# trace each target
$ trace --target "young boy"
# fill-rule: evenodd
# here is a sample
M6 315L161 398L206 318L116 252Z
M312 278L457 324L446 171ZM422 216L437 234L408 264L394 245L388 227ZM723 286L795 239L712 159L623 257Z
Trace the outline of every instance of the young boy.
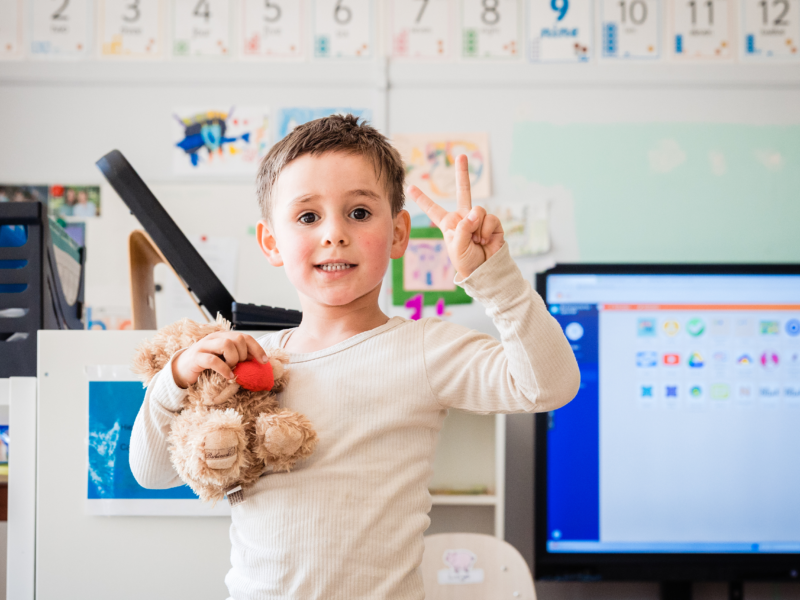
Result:
M449 407L478 413L550 411L569 402L579 390L579 372L571 349L559 326L511 259L499 220L471 202L466 156L457 160L458 209L450 214L412 186L407 192L442 231L458 284L487 309L502 340L433 317L415 321L383 315L378 304L380 288L391 258L402 257L409 239L410 217L403 207L404 168L398 153L378 131L350 116L334 116L301 125L269 151L258 174L258 196L263 216L256 230L261 249L273 266L283 266L299 294L304 316L299 327L254 338L235 332L213 334L176 355L150 385L133 429L130 454L133 473L144 487L165 488L182 484L170 463L165 437L186 390L206 368L232 378L232 367L249 357L264 361L264 348L282 347L291 354L291 383L280 396L280 404L309 417L320 438L314 455L289 473L268 473L247 491L247 501L232 508L232 566L225 581L234 600L422 599L425 595L419 570L431 501L428 489L437 437Z

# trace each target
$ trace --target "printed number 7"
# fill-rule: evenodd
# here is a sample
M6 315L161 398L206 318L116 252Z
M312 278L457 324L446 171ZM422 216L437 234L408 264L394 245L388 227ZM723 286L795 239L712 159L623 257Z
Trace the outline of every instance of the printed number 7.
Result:
M560 21L566 16L569 6L569 0L551 0L551 9L559 13L557 20Z

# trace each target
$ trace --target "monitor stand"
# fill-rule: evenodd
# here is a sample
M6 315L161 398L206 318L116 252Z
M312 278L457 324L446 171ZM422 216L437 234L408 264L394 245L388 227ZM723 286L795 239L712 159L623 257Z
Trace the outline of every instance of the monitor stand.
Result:
M692 582L662 582L660 585L660 600L692 600ZM729 600L743 600L744 598L742 582L729 582L728 595Z

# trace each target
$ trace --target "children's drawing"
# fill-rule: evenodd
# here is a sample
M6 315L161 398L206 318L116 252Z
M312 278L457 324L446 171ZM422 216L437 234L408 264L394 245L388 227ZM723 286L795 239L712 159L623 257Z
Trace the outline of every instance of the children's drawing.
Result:
M491 204L486 207L488 212L497 216L500 220L503 228L505 241L508 245L511 256L515 257L540 255L549 251L551 246L550 242L548 212L548 199L536 198L528 202Z
M456 287L454 281L455 271L450 261L443 239L415 239L409 241L405 256L403 275L404 279L404 288L408 290L440 291L453 291Z
M269 148L269 110L262 107L231 107L223 110L186 108L176 110L174 114L174 133L175 145L173 165L175 173L183 175L214 174L255 174L259 163Z
M276 121L275 142L281 140L298 126L311 121L336 114L344 115L351 114L365 121L371 121L371 110L362 108L317 108L290 107L279 109Z
M458 155L464 154L468 157L472 200L483 199L491 196L488 134L398 134L393 137L393 143L401 154L406 167L407 184L415 185L433 200L456 199L455 160Z
M484 573L483 569L475 569L474 565L477 560L477 556L471 551L467 549L445 550L443 557L443 561L450 568L439 570L437 579L440 585L455 585L483 583L484 579Z
M408 248L404 256L393 261L392 270L392 286L393 304L397 306L405 306L414 311L413 315L421 315L422 306L437 306L437 314L444 314L445 303L450 304L470 303L472 299L459 287L454 282L456 272L449 258L441 231L436 227L411 228Z

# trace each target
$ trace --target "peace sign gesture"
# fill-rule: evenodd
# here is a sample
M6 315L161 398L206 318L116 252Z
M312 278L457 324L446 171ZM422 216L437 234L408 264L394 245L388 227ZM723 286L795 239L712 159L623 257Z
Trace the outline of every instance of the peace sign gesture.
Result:
M451 262L462 279L467 277L476 269L501 248L504 242L504 234L500 221L496 216L489 214L480 206L472 207L467 157L462 154L456 158L457 208L455 212L448 212L430 199L415 186L409 186L407 190L408 194L442 232Z

